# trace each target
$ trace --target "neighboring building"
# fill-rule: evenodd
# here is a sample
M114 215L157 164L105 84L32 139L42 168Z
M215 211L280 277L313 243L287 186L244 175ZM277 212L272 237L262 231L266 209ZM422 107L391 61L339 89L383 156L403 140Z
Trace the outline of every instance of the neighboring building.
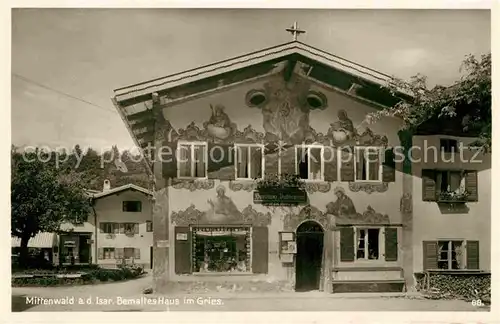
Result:
M60 235L60 255L63 265L72 264L96 264L106 267L115 267L122 262L139 264L147 268L151 268L152 230L151 192L146 189L130 184L111 189L108 181L106 181L102 192L92 193L93 209L93 215L90 215L87 221L81 224L63 224L61 228L67 232Z
M368 123L367 114L400 101L383 88L389 76L299 42L295 41L192 70L116 90L113 100L137 144L144 148L151 144L156 148L156 161L152 165L156 181L154 220L155 290L164 291L168 280L200 280L200 275L209 280L266 281L300 290L317 289L328 291L400 290L413 285L413 258L412 213L401 209L402 197L412 196L412 176L402 173L402 163L395 163L391 147L400 145L400 119L383 118L375 123ZM258 179L272 180L275 174L298 174L305 182L305 191L257 190ZM281 203L281 207L268 206L272 201ZM351 154L341 151L341 147L352 149ZM178 152L173 157L168 150Z
M41 232L32 237L28 242L28 252L33 255L33 254L37 255L42 258L55 265L59 264L58 254L58 250L59 242L57 234L53 233ZM18 256L21 243L21 239L17 237L11 237L11 248L12 256Z
M415 179L413 183L413 212L415 216L413 224L414 259L414 271L418 273L424 271L445 271L490 272L491 265L491 154L482 152L470 145L477 139L464 133L461 125L447 125L442 122L433 124L440 129L425 129L413 137L413 146L423 148L412 153L414 160L412 168ZM438 147L437 151L431 149L427 147Z

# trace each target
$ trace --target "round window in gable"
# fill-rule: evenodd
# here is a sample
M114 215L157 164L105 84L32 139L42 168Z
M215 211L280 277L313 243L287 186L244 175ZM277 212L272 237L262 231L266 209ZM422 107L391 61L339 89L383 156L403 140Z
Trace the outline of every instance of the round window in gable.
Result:
M306 101L308 105L311 109L322 109L326 107L327 105L327 100L325 95L319 92L311 92L306 96Z
M252 90L247 93L246 98L246 104L251 107L260 107L266 103L267 102L267 98L265 92L261 90Z

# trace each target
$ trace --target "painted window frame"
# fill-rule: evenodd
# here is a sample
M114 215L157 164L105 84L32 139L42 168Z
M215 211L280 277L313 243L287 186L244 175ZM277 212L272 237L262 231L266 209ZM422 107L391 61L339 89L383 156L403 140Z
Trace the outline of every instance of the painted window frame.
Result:
M383 183L383 160L382 155L385 151L384 147L380 146L354 146L354 182L369 183ZM379 161L378 180L369 180L370 177L369 172L369 162L366 158L366 153L371 150L375 150L379 152ZM363 157L365 160L365 166L367 170L366 179L358 179L357 175L358 171L358 158L357 160L359 150L363 150Z
M385 230L386 226L353 226L354 230L354 245L355 249L354 254L354 260L358 262L382 262L380 261L386 262L384 258L385 243L384 240L385 234ZM379 229L378 236L378 259L369 259L367 251L368 251L368 229ZM358 250L358 230L365 230L364 245L364 258L358 258L357 254ZM398 235L399 238L399 232Z
M244 147L248 150L247 152L248 154L252 147L256 147L260 148L262 153L261 166L261 177L256 179L262 179L264 178L265 170L265 148L264 144L250 143L235 143L233 148L234 150L234 162L235 176L235 180L254 180L253 178L247 177L249 178L244 178L238 177L238 167L237 169L238 161L238 156L237 154L239 146L240 148ZM249 159L247 163L249 172L250 175L251 173L251 160ZM247 155L250 156L250 154Z
M176 157L177 157L176 161L177 165L177 178L183 180L196 179L203 180L208 179L208 143L204 141L178 141L177 146ZM204 153L206 161L205 162L205 177L182 176L180 174L180 170L179 151L182 146L188 146L190 147L189 151L191 156L191 176L195 173L194 153L194 146L204 146Z
M307 148L307 152L308 158L309 159L311 158L310 149L318 148L321 150L320 153L321 164L320 171L320 175L319 179L300 179L305 181L306 182L324 182L325 161L324 160L324 145L314 144L301 144L299 145L295 145L294 150L295 148L295 173L300 176L299 174L299 170L298 151L297 151L300 147L300 149ZM310 170L311 164L309 160L308 159L308 178L310 175Z
M437 260L438 270L447 271L453 271L468 270L467 265L467 240L462 238L461 239L439 238L436 241L438 250L437 253L438 253ZM452 252L452 242L460 242L462 250L461 263L464 267L457 269L453 269L452 265L453 261L450 252ZM441 251L439 250L440 242L448 242L448 249L447 256L448 254L447 260L441 259ZM443 261L448 261L448 269L439 269L439 262Z

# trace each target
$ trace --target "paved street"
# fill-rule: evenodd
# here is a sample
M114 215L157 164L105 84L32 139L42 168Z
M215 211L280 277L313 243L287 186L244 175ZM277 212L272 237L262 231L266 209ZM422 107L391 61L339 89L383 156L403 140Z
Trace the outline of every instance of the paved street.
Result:
M19 288L12 288L13 312L26 311L34 312L43 311L189 311L362 311L487 311L487 309L475 307L465 301L439 301L414 298L395 297L390 295L372 294L326 294L318 292L269 294L265 293L237 294L214 294L192 295L179 294L166 296L154 295L141 295L142 290L150 286L151 282L151 276L125 282L73 287ZM69 297L74 297L74 305L32 305L38 301L31 299L32 304L26 304L26 298L35 297L53 299ZM79 304L79 297L83 303Z

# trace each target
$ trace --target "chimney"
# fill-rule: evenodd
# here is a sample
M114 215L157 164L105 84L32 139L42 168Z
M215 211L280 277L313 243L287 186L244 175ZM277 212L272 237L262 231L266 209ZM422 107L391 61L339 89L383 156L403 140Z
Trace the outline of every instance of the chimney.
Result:
M111 189L111 185L109 180L107 178L105 181L104 179L103 190L103 191L107 191Z

